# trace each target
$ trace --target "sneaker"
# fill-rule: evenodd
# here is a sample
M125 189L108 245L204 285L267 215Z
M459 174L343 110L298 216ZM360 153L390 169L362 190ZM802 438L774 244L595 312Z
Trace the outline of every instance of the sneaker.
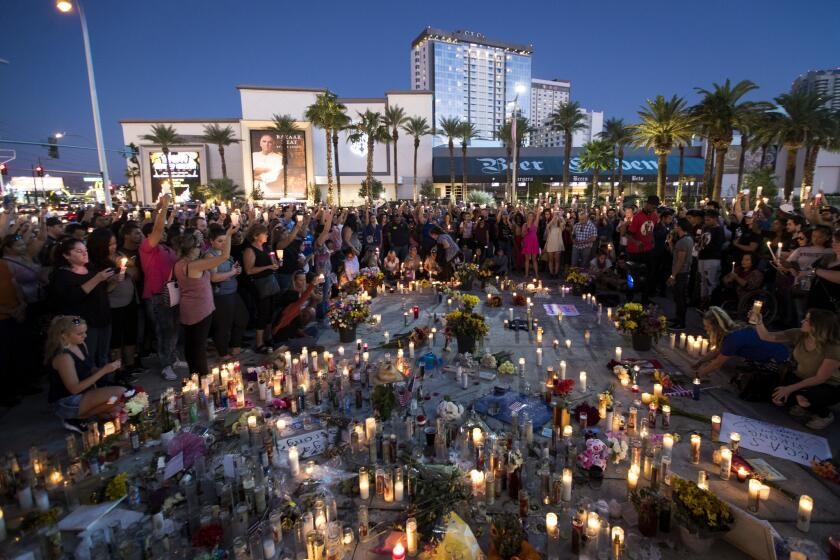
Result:
M793 407L789 409L789 414L794 417L803 417L811 413L804 408L798 405L794 405Z
M172 367L177 368L188 368L188 363L185 361L181 360L177 360L173 365Z
M85 433L88 429L88 425L85 421L78 419L66 419L63 421L63 425L66 430L75 432L81 434Z
M829 426L834 420L834 415L830 412L827 417L821 417L816 415L812 417L810 421L806 423L806 427L813 430L821 430Z
M178 379L178 377L171 366L167 366L160 372L163 378L168 381L173 381Z

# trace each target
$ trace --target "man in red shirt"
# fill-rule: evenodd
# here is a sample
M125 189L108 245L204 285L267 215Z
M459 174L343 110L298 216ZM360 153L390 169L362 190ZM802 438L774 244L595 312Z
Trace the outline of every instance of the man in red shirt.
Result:
M661 202L656 195L650 195L641 212L636 213L627 229L627 246L628 260L645 267L645 279L635 278L636 283L641 286L642 302L647 304L649 296L655 288L655 282L649 281L654 264L651 257L654 246L653 232L658 220L657 208Z

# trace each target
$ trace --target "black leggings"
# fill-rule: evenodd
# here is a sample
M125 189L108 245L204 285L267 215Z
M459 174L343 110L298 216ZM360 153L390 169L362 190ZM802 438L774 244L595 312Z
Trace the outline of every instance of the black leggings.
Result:
M219 295L214 296L215 310L213 317L213 339L220 357L228 355L231 347L238 348L242 346L243 333L247 326L249 318L247 309L242 299L237 292L231 294Z
M198 323L191 325L183 325L184 335L184 351L190 374L197 373L200 375L207 375L210 371L208 366L207 353L207 342L213 318L212 313Z
M790 395L787 400L786 405L791 406L798 404L796 398L797 396L801 396L809 401L808 411L820 417L825 418L830 414L830 407L840 402L840 385L833 385L826 383L798 390ZM784 385L789 385L797 383L803 379L792 373L788 373L784 380Z

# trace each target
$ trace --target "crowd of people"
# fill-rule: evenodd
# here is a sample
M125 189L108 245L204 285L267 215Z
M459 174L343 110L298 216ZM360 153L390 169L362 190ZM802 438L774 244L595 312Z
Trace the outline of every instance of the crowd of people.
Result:
M434 203L384 203L377 207L333 208L328 206L264 205L173 207L169 195L161 197L154 212L86 208L70 223L43 210L33 219L19 217L11 204L0 217L0 257L0 367L6 382L1 404L14 405L20 396L40 390L38 371L50 375L49 399L70 430L84 425L81 419L107 409L118 389L144 372L140 358L156 355L161 376L172 382L191 373L209 374L208 346L224 362L246 351L265 353L280 345L295 348L315 345L331 299L366 269L380 269L389 285L417 279L448 280L463 263L474 263L497 274L541 279L548 287L566 284L570 271L585 279L593 293L621 301L671 295L676 305L668 327L684 330L690 308L698 310L716 350L695 367L702 377L736 356L759 364L779 381L763 378L747 380L743 395L765 397L801 416L812 415L809 426L824 427L832 422L831 406L840 400L840 329L836 315L840 308L840 234L837 209L807 200L798 211L791 205L751 204L743 193L725 207L712 200L693 208L665 206L653 195L638 206L620 198L611 206L561 204L545 197L534 205L506 204L490 207ZM751 317L756 327L746 325L748 309L755 298L767 302L763 317ZM765 317L782 330L771 334L762 324Z

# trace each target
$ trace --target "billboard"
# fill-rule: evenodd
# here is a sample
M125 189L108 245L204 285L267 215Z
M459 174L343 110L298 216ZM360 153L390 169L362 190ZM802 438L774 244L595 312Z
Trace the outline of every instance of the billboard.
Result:
M200 155L198 151L169 151L169 163L168 170L166 155L161 151L151 151L149 154L152 200L157 200L163 189L164 185L168 185L166 190L180 197L187 189L200 185ZM172 183L170 186L170 173Z
M287 146L287 164L285 170L282 153L283 137L268 129L250 130L250 140L251 160L254 186L258 186L262 191L265 198L272 199L277 199L285 197L305 198L307 182L306 155L305 137L303 131L296 135L286 138ZM284 183L287 179L288 184L286 189Z

